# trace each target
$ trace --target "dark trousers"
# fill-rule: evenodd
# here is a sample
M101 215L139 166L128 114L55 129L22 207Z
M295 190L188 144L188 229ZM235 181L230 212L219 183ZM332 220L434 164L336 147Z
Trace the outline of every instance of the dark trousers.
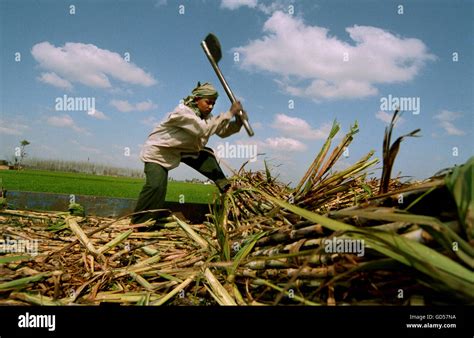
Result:
M163 209L166 195L168 179L168 170L156 163L146 162L144 171L146 176L146 181L139 196L134 212L157 209ZM185 163L205 176L215 182L221 193L226 191L230 185L210 148L206 148L195 155L182 156L181 162ZM133 215L131 223L135 224L142 223L150 219L156 218L158 214L148 213Z

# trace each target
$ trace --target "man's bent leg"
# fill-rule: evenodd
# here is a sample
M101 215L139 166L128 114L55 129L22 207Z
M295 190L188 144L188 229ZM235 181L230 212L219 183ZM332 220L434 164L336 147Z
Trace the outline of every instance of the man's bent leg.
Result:
M156 163L146 162L145 167L146 182L139 196L134 212L157 209L162 209L164 205L166 195L168 179L168 170ZM147 213L143 213L141 214L133 215L131 222L133 224L142 223L153 218L153 214Z
M200 151L197 158L187 157L182 157L181 162L185 163L205 176L215 182L221 193L226 191L230 188L230 184L218 163L213 152L211 148L205 148L205 150Z

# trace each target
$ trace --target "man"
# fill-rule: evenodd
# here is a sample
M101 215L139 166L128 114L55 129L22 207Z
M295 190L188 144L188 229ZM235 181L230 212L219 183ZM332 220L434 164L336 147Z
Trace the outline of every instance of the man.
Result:
M233 117L242 109L240 102L233 103L228 112L222 113L215 117L211 113L218 95L214 87L209 83L202 84L198 83L191 95L185 98L183 102L176 107L160 125L156 127L148 137L141 152L141 158L145 165L146 182L139 196L135 212L163 208L166 194L168 178L168 171L177 167L182 161L216 183L221 193L225 192L230 186L211 149L205 147L210 136L216 134L223 138L239 132L242 126L241 120ZM133 216L131 223L135 224L142 223L154 217L152 213L141 213Z

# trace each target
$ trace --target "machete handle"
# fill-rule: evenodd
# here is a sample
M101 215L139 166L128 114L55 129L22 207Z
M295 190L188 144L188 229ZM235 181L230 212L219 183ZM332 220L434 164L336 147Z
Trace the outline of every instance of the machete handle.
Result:
M221 71L217 63L209 49L205 41L201 41L201 45L206 55L222 85L227 95L232 103L237 101L235 96L230 88ZM237 115L241 120L243 125L247 132L250 137L254 136L254 132L250 125L249 121L245 116L241 110Z
M241 121L249 136L254 136L254 132L248 121L248 120L246 116L246 112L244 115L244 112L242 110L237 114Z

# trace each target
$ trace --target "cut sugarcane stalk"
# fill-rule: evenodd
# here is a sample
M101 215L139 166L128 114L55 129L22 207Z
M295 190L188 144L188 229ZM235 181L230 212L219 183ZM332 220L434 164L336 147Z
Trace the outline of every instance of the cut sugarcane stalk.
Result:
M119 235L109 242L104 245L105 246L100 247L97 251L98 254L102 254L108 251L116 246L128 238L129 236L133 231L134 230L129 230Z
M237 304L227 291L222 285L216 278L212 272L207 268L205 269L204 275L210 286L215 296L221 300L223 305L237 305Z

